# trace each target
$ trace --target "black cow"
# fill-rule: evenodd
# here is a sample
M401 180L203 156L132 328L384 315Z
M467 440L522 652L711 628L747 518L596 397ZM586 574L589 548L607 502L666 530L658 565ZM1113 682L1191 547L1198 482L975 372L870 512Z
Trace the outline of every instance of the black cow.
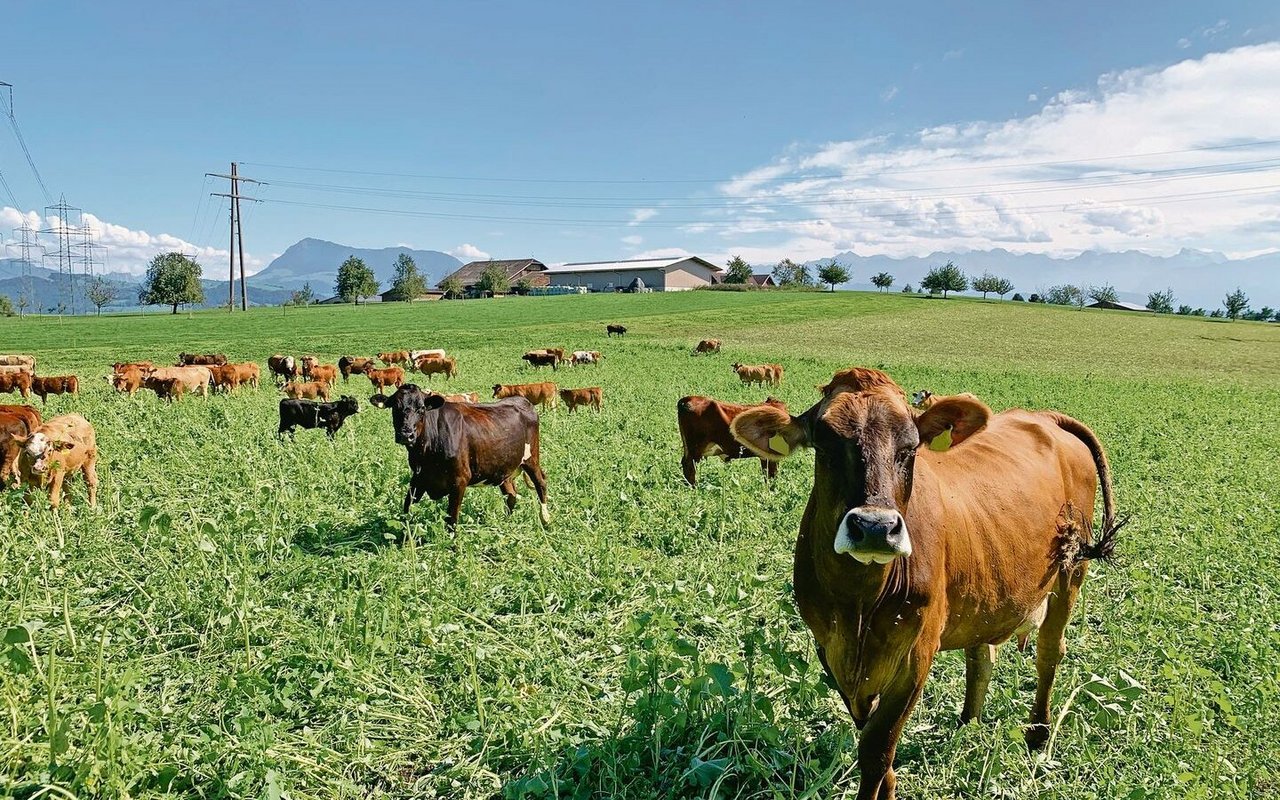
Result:
M547 504L547 479L539 464L539 418L529 401L520 396L484 404L452 403L437 394L424 392L415 384L404 384L391 396L376 395L369 400L373 405L391 409L396 443L406 446L411 476L403 507L405 514L424 493L434 500L449 498L446 526L450 531L456 526L465 489L472 485L498 486L505 496L508 513L512 512L516 503L515 475L522 471L537 493L540 504L540 518L544 526L551 522Z
M287 432L293 437L297 426L306 429L323 428L331 440L342 426L346 418L358 412L358 401L353 397L344 395L335 402L318 403L313 401L301 399L281 399L279 407L280 422L277 436L282 437Z

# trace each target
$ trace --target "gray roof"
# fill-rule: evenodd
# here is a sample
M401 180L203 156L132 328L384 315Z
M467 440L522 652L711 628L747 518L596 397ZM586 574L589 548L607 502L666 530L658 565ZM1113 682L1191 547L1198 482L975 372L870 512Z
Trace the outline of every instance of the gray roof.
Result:
M522 277L530 277L536 285L545 285L545 279L539 282L535 276L539 277L547 268L542 262L531 258L527 259L474 261L464 265L441 281L445 280L451 277L457 277L465 287L470 287L478 281L486 269L495 266L501 269L506 273L508 280L515 281Z
M687 261L693 261L714 273L723 272L722 268L706 260L696 256L671 257L593 262L577 262L554 265L548 268L547 272L553 274L587 272L621 271L651 269L665 269Z

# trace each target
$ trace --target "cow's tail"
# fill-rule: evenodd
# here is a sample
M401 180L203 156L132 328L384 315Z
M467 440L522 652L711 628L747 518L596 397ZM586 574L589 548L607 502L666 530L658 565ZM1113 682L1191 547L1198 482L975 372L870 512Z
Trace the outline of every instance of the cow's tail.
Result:
M1075 436L1089 448L1096 468L1103 497L1104 517L1101 533L1090 542L1082 545L1076 557L1077 562L1095 560L1108 561L1114 557L1117 533L1131 520L1128 515L1117 519L1111 472L1108 460L1102 445L1093 431L1086 425L1068 416L1057 414L1055 419L1059 427Z

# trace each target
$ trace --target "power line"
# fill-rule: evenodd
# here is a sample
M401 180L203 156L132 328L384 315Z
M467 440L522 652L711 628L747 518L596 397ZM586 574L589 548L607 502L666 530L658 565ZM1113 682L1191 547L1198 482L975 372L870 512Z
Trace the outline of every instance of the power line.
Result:
M247 310L247 293L245 272L242 221L240 202L243 196L238 189L241 182L262 185L262 181L238 175L238 162L230 162L230 174L206 173L206 177L224 178L230 181L231 193L210 193L214 196L227 197L230 202L229 286L229 294L228 311L234 310L235 269L237 246L239 251L241 304L242 311ZM247 197L252 202L259 202L255 198Z
M7 89L8 100L5 111L11 127L48 205L54 205L52 197L43 180L18 125L14 111L13 92L12 84L0 82L0 88ZM0 98L3 98L5 93L0 92Z

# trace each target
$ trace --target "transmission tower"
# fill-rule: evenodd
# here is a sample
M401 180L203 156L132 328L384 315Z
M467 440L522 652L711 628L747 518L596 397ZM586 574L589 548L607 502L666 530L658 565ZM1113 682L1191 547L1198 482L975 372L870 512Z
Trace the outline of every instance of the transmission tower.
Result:
M79 252L78 264L81 270L82 284L82 291L87 289L92 278L99 272L98 268L104 263L97 256L97 251L105 251L106 247L94 241L95 233L90 225L81 225L78 231L79 241L76 245Z
M231 219L229 254L229 264L228 311L234 310L234 293L237 244L239 252L241 306L242 310L247 310L247 303L242 226L242 217L240 211L240 199L259 202L257 199L240 194L240 183L247 183L265 185L262 181L244 177L238 174L238 162L231 162L229 174L206 173L206 177L230 179L230 193L209 193L213 196L229 198Z
M20 252L20 268L21 288L19 294L18 304L20 314L25 313L26 307L35 307L35 300L32 269L33 264L32 257L33 251L40 249L43 259L43 250L38 243L37 230L25 223L20 227L13 229L16 239L14 243Z
M55 218L56 222L52 227L39 232L55 236L56 249L45 254L46 263L55 263L58 274L59 295L60 305L63 310L72 314L76 313L76 287L75 264L77 246L74 244L81 225L81 209L67 205L63 195L58 203L45 208L46 218Z

